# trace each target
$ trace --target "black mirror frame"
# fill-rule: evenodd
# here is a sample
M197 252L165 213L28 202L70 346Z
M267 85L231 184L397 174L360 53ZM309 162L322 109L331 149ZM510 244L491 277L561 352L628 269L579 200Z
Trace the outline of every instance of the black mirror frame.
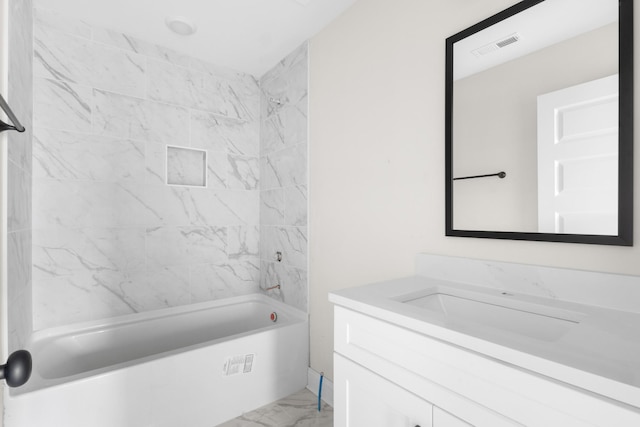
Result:
M618 235L562 234L531 232L517 232L470 230L457 230L453 228L453 148L452 144L453 106L453 49L454 43L538 4L546 0L525 0L446 39L445 121L445 236L520 240L627 246L633 246L633 119L633 71L633 0L619 0L619 151L618 164L619 172L618 199Z

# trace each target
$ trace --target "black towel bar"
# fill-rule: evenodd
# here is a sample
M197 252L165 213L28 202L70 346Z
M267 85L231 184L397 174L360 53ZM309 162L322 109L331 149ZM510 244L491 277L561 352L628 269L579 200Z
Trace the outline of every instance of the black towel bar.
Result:
M471 179L489 177L497 176L502 179L506 177L506 173L503 171L500 172L491 174L478 175L454 178L452 179L454 180L458 180Z

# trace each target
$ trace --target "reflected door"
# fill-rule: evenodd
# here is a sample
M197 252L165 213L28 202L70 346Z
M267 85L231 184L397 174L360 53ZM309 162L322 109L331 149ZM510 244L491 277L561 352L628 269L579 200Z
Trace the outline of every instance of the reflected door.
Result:
M552 233L618 235L618 76L615 75L543 95L538 97L538 210L539 232Z

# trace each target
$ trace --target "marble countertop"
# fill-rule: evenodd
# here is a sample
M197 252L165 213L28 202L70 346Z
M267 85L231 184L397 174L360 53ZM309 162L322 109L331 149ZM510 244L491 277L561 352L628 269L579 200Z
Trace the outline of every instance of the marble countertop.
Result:
M329 295L329 300L333 303L493 358L613 399L640 408L640 313L623 311L554 299L502 291L495 289L415 276L336 291ZM434 293L450 295L522 312L537 313L552 319L567 319L567 329L540 336L519 333L507 324L503 327L498 323L492 326L438 311L406 303Z

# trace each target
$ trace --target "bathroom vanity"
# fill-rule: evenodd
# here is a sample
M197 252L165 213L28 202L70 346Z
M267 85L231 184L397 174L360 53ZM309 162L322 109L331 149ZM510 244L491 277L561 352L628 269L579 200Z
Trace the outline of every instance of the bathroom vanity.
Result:
M640 426L640 313L629 308L640 301L640 280L635 277L431 256L421 256L417 276L333 292L328 299L335 304L334 366L335 427L390 426L425 427L492 426ZM597 299L596 284L601 282L613 289L631 288L620 307L606 300L607 307L590 304L589 298ZM584 292L575 298L559 298L567 293L567 281L582 280Z

